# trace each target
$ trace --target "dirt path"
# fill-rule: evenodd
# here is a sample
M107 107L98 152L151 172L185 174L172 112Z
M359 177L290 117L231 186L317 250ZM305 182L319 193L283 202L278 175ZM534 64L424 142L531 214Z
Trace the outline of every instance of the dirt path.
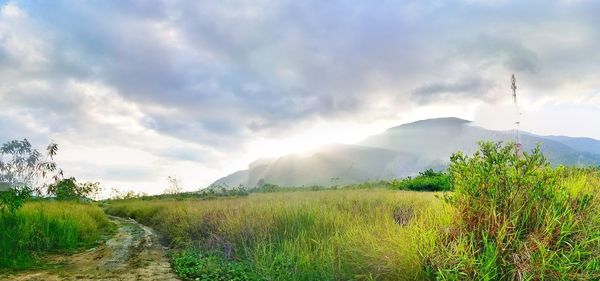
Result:
M134 221L111 216L112 221L117 224L118 229L114 236L103 245L86 251L68 256L52 256L48 258L48 263L56 265L52 268L48 269L23 272L16 274L0 274L0 280L32 281L77 280L173 280L178 280L171 270L168 260L165 256L165 249L161 245L157 234L153 230Z

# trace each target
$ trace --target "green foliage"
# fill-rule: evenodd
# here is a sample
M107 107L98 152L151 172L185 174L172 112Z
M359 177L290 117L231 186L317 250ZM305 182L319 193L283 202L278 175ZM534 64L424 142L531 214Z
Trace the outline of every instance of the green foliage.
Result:
M172 259L172 265L176 274L184 280L205 281L246 281L265 280L253 272L247 264L236 261L227 260L219 253L204 255L195 250L185 250L175 254Z
M283 188L278 185L269 183L262 183L264 184L260 184L255 188L251 190L254 192L264 192L262 193L275 192L282 191Z
M106 216L100 208L94 205L70 202L40 201L27 203L13 215L6 214L0 215L0 269L17 269L33 267L37 264L36 257L40 254L55 251L71 251L96 244L101 239L103 234L111 230L111 226Z
M449 175L445 173L441 172L436 172L431 169L427 170L419 173L419 175L413 178L409 177L404 179L398 180L393 180L388 183L394 189L404 190L423 191L450 191L452 188L451 180Z
M388 188L389 186L389 182L384 180L380 180L378 181L367 181L359 183L344 185L338 188L339 189L353 190L364 189L381 189Z
M49 195L55 196L57 200L78 200L84 198L89 198L94 197L100 192L101 188L99 183L97 182L78 183L74 177L63 179L55 183L48 186L47 193Z
M325 186L323 185L291 186L281 186L276 184L268 183L262 178L254 188L248 188L242 185L237 187L233 187L214 185L195 193L186 194L185 198L199 198L210 199L218 197L225 197L246 196L252 193L300 192L315 191L340 190L380 189L385 189L390 187L390 182L385 180L369 181L340 185ZM160 195L158 196L152 196L152 198L165 198L169 196Z
M40 195L45 184L39 182L54 172L53 179L58 179L62 173L51 159L57 154L58 146L52 142L46 149L46 155L44 155L32 147L28 139L10 141L0 146L0 212L3 214L7 213L14 214L23 204L33 191Z
M517 156L516 145L484 142L472 157L458 152L451 157L450 171L453 181L454 193L446 199L456 208L458 216L456 226L448 231L439 233L432 250L422 252L428 271L433 278L444 280L529 280L533 279L564 280L594 280L600 278L600 234L598 222L600 215L592 202L597 202L598 182L592 183L584 179L583 187L571 188L574 178L587 177L587 174L567 174L563 168L552 169L538 148L521 156Z
M127 191L126 192L116 188L112 188L111 191L111 200L127 200L134 199L150 197L147 193L143 192L136 192L131 190Z
M247 190L250 192L264 193L281 192L298 192L315 191L338 190L349 190L372 189L381 189L386 188L390 185L387 181L381 180L379 181L369 181L358 183L349 184L341 185L325 186L321 185L301 186L289 186L283 187L275 184L265 183L257 185L257 187Z
M123 192L113 187L111 194L111 200L138 200L136 199L147 200L163 199L174 200L195 200L199 199L204 200L208 200L218 198L236 197L249 195L250 191L245 187L240 185L240 186L231 188L222 186L212 186L208 188L193 192L165 193L157 195L149 195L143 192L137 192L131 191Z
M30 190L26 188L16 188L10 187L5 190L0 192L0 214L7 214L5 213L13 214L21 207L30 196Z
M192 194L200 198L209 198L207 199L218 197L230 197L245 196L249 195L249 190L241 185L237 187L233 187L229 188L220 186L215 186L205 189L204 189Z

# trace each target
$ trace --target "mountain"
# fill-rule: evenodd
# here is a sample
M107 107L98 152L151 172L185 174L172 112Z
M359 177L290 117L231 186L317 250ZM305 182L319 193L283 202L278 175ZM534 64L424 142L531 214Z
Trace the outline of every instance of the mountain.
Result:
M556 136L545 136L544 138L552 140L558 142L562 143L578 151L583 152L600 155L600 141L590 138L578 137Z
M248 169L237 172L216 181L213 186L254 186L261 180L283 186L299 186L345 184L356 183L371 180L388 179L413 175L428 168L441 169L447 166L450 155L458 150L470 154L478 148L477 142L481 140L514 141L515 131L495 131L472 125L470 121L452 117L422 120L390 128L379 134L368 137L355 145L339 144L326 145L307 155L292 154L272 159L260 159L249 165ZM543 152L553 165L600 165L600 141L589 138L575 138L560 136L542 136L524 132L519 135L525 151L531 150L539 144Z

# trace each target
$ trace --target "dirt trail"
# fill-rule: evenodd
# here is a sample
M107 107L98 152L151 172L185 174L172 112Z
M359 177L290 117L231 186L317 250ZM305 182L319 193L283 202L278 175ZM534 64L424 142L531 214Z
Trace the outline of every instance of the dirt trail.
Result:
M151 229L132 220L128 220L116 217L110 217L113 222L118 225L118 229L114 236L103 245L86 251L68 256L54 256L48 257L48 262L57 266L49 269L22 272L15 274L0 274L0 280L31 281L80 280L123 280L127 281L134 280L178 280L171 270L168 260L165 256L165 248L160 245L158 235Z

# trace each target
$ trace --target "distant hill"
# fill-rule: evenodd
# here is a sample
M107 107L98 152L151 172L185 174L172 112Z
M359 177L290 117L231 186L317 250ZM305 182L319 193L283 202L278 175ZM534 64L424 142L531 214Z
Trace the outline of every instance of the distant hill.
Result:
M472 125L470 121L457 118L439 118L418 121L391 128L379 134L368 137L355 145L337 144L326 145L318 149L313 154L303 156L292 154L272 159L260 159L249 165L248 169L237 172L216 181L213 185L230 186L255 186L262 178L266 182L286 186L330 185L355 183L370 180L388 179L413 175L428 168L441 169L447 166L451 154L459 150L469 154L475 151L479 140L510 141L514 140L514 131L495 131ZM600 165L600 141L588 138L575 138L560 136L542 136L524 132L520 136L525 150L530 150L538 144L553 165Z
M600 155L600 141L590 138L578 137L556 136L544 136L544 138L558 142L562 143L578 151L583 152Z

